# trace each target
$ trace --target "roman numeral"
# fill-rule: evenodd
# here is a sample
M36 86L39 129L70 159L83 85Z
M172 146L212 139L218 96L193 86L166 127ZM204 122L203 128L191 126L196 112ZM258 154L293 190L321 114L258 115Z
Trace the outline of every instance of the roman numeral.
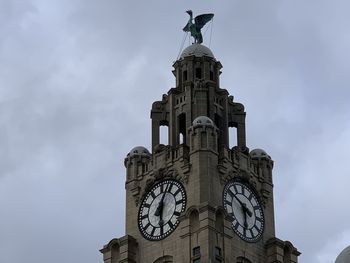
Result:
M174 226L172 222L170 221L168 221L168 224L171 229L175 227Z
M178 196L176 195L181 191L178 187L178 189L174 194L174 196Z
M235 192L238 193L238 190L236 185L233 185Z
M154 236L154 233L156 228L154 226L151 232L151 236Z
M250 200L251 201L253 196L251 192L248 197L247 196L248 200Z
M154 199L156 196L154 192L152 190L151 195L151 197Z
M253 206L253 209L256 210L260 210L260 206Z
M148 218L148 217L147 213L145 216L144 214L141 218L141 220Z
M251 236L251 237L255 237L254 236L252 229L249 229Z
M235 229L238 230L239 225L238 220L234 226Z
M164 225L160 226L160 236L162 236L164 231L163 226Z
M245 195L244 192L245 192L245 188L242 186L241 185L242 190L242 194Z
M232 202L229 201L225 199L224 203L227 205L232 206Z
M170 185L167 191L168 192L170 193L172 189L173 185L174 184L170 184Z
M176 211L175 211L173 215L178 216L180 216L180 212Z
M262 219L260 217L256 217L256 220L262 223Z
M149 221L144 227L144 230L148 230L146 229L151 225Z
M228 189L228 193L231 197L233 199L235 194L233 193L231 189Z
M176 201L175 205L177 205L182 204L183 200L184 199L179 199L181 200Z
M150 205L152 204L149 204L145 203L144 206L146 208L150 208Z

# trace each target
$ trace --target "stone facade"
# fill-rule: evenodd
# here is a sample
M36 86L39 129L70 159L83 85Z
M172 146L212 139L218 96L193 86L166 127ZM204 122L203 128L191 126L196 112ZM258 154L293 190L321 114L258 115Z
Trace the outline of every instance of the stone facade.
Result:
M180 58L173 64L176 81L176 87L170 89L162 99L153 103L151 112L152 128L152 152L142 147L135 147L125 159L126 175L126 236L112 240L100 250L105 263L134 262L147 263L167 262L186 263L192 262L263 263L296 263L299 253L290 242L277 239L275 235L272 171L274 162L264 150L256 149L250 152L246 145L244 106L233 99L226 90L220 88L219 78L222 66L207 47L199 44L194 44L184 50ZM179 217L179 224L170 235L160 241L151 241L144 238L139 231L138 215L142 198L156 183L166 179L174 179L182 184L186 191L187 200L186 209ZM223 209L223 190L226 183L235 178L239 178L253 187L261 202L265 217L265 227L261 238L256 242L246 242L232 231L232 216ZM168 126L168 145L160 144L160 126ZM229 147L229 128L236 129L237 145L232 148Z

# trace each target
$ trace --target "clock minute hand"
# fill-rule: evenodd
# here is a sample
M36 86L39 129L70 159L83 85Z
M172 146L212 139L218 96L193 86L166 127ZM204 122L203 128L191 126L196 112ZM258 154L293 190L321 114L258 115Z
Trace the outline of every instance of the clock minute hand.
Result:
M155 216L159 216L160 218L159 223L161 226L163 222L162 218L164 203L164 198L166 194L168 188L168 184L167 184L164 192L162 197L154 214Z

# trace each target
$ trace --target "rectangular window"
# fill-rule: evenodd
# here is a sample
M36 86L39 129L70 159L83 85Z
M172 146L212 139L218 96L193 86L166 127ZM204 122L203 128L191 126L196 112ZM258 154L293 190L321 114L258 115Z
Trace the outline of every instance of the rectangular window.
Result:
M215 262L217 263L221 263L222 261L221 248L217 247L215 247Z
M199 256L200 258L200 247L199 246L194 248L193 249L193 255L194 257L198 257Z
M200 263L200 248L199 246L194 248L193 249L193 261L191 262L196 263Z
M201 72L201 68L196 68L196 72L195 70L196 74L197 75L195 75L197 79L201 79L202 77Z

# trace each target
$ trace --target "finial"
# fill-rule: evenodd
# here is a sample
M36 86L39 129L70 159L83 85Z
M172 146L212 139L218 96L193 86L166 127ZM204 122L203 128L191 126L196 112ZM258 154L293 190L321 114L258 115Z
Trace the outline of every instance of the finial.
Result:
M203 14L199 15L194 18L194 24L193 21L193 14L192 10L189 10L185 12L188 13L190 17L189 21L183 29L183 31L188 32L190 32L195 41L195 43L199 43L199 44L203 42L203 38L201 32L201 30L207 22L208 22L213 18L214 14Z

